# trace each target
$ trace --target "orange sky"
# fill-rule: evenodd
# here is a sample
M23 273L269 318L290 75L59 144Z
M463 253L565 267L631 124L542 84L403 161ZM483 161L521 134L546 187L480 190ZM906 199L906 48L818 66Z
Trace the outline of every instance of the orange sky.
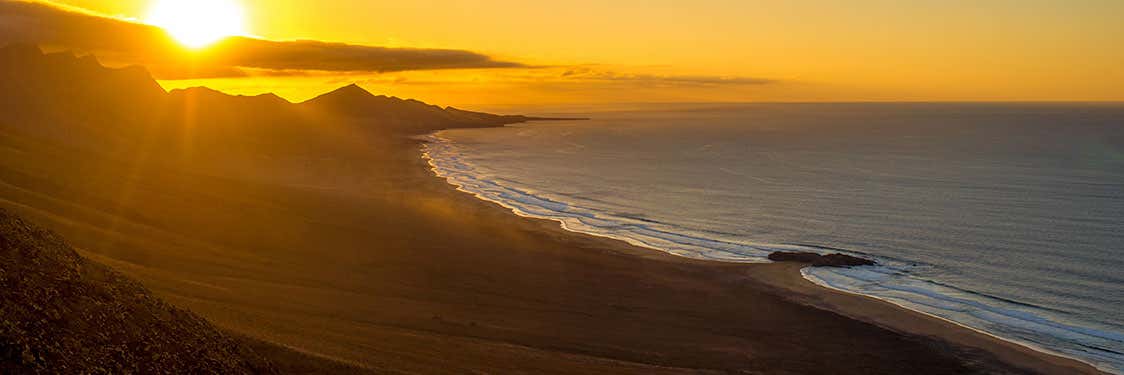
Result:
M292 100L301 100L354 80L372 91L454 105L608 102L712 101L853 101L876 100L936 101L1015 100L1124 100L1124 1L1107 0L1043 1L875 1L624 0L612 1L575 0L547 5L543 2L506 0L427 0L405 1L353 0L320 1L292 0L236 0L245 8L248 34L275 40L310 39L376 46L439 48L466 50L535 67L412 71L388 73L321 73L296 77L238 78L161 82L167 87L206 85L234 93L276 92ZM106 14L143 20L152 0L68 0L60 2Z

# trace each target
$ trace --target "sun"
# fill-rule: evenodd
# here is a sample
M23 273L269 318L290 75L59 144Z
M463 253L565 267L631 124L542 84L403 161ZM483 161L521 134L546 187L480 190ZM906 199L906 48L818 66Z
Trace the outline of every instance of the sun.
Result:
M234 0L156 0L149 9L145 22L165 30L180 43L191 48L202 48L229 36L240 35L244 33L244 13L242 7Z

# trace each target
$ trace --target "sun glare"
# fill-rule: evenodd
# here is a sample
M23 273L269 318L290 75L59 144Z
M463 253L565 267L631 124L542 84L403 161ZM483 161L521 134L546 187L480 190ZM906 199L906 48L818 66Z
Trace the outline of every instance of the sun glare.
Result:
M205 47L226 37L244 34L244 13L242 8L235 0L157 0L151 7L145 21L149 24L162 28L184 45L193 48L200 48Z

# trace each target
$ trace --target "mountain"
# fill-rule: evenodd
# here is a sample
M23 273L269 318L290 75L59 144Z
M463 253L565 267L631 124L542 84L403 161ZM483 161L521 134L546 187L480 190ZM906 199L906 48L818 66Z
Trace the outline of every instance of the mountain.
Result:
M151 109L159 106L165 95L163 90L143 68L133 67L117 69L105 68L92 56L79 57L67 52L44 54L35 46L11 45L0 49L0 107L5 115L0 120L0 129L14 130L71 144L79 144L89 140L113 141L120 142L125 135L124 131L129 125L151 121Z
M165 92L146 70L139 67L109 68L101 65L94 56L77 56L70 52L44 53L36 46L10 45L0 48L0 110L5 114L0 120L0 132L26 137L123 160L165 161L194 162L201 158L222 159L221 154L233 152L261 157L293 156L302 157L331 157L332 153L356 152L389 136L416 135L447 128L491 127L542 119L519 116L505 116L440 107L413 100L374 95L354 83L302 103L291 103L275 95L237 96L201 87Z
M270 373L276 371L269 362L221 332L205 320L189 312L168 305L138 283L100 264L81 257L57 235L30 224L0 208L0 373Z
M10 45L0 48L0 75L4 80L4 91L0 93L7 98L14 98L20 95L30 95L34 98L43 94L51 94L67 98L79 98L88 104L127 101L134 105L151 104L164 95L164 91L144 68L134 66L119 68L105 68L92 56L77 56L70 52L44 53L35 46L21 45Z
M315 130L317 123L326 118L367 124L369 130L384 133L416 133L451 127L490 127L535 120L525 116L505 116L443 108L418 101L374 95L353 83L300 104L291 103L273 94L254 96L235 96L204 88L195 88L165 92L146 70L139 67L109 68L102 66L94 56L77 56L69 52L45 53L35 46L10 45L0 48L0 102L5 112L5 121L12 123L51 123L53 128L24 129L64 138L109 140L138 136L137 131L152 139L154 122L171 129L186 124L208 127L235 127L272 126L279 122L292 123L302 119L310 130ZM52 131L65 126L64 135Z
M450 107L444 108L411 99L403 99L381 95L377 96L355 84L354 83L299 104L302 108L320 114L364 120L377 123L382 128L418 133L448 128L499 126L536 120L525 116L505 116L464 111Z
M186 88L169 91L169 100L174 103L191 103L196 106L206 108L213 111L228 112L235 110L240 110L252 112L272 111L281 108L289 107L293 104L274 94L264 94L253 96L230 95L205 87Z

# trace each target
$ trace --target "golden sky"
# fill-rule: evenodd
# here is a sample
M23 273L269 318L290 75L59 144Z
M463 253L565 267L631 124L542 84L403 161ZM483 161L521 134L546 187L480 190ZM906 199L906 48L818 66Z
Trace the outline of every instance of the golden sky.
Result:
M291 100L301 100L353 81L372 91L454 105L608 102L718 101L867 101L1124 100L1124 0L1023 1L905 1L597 0L550 2L506 0L422 0L400 1L362 0L234 0L244 7L247 34L270 40L308 39L371 46L450 49L475 52L501 63L516 63L521 66L464 69L410 70L391 72L318 72L314 74L161 81L167 87L206 85L234 93L276 92ZM143 20L154 0L57 0L107 15Z

